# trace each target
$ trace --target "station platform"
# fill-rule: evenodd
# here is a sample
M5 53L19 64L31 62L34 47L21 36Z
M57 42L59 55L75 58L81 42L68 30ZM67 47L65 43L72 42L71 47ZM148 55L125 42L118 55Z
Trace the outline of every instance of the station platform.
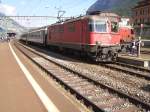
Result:
M142 42L143 42L145 47L150 47L150 40L142 40Z
M46 110L39 99L26 79L23 72L21 70L14 58L9 47L9 44L5 42L1 43L0 44L0 65L0 86L0 92L1 90L0 97L0 112L23 112L27 111L37 112L46 112Z
M124 63L133 65L138 66L149 68L150 68L150 40L142 40L142 41L144 44L145 45L141 47L141 55L139 57L135 55L133 55L129 53L123 54L119 54L118 61Z
M119 54L118 61L124 63L130 64L135 66L139 66L143 67L150 68L150 54L141 54L139 57L135 55L127 54Z
M87 109L82 106L78 101L60 86L51 78L44 72L42 71L35 65L17 49L16 48L12 42L0 42L0 92L0 106L0 112L87 112Z

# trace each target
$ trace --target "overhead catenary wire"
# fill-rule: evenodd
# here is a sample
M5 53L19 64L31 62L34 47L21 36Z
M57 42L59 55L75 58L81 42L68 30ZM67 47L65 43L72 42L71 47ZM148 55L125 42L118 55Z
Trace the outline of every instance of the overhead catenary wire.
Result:
M21 18L29 18L27 17L32 18L57 18L57 16L30 16L24 15L26 16L1 16L1 18L9 18L7 17L16 18L14 17L18 18L16 17ZM71 18L69 17L61 17L64 18Z

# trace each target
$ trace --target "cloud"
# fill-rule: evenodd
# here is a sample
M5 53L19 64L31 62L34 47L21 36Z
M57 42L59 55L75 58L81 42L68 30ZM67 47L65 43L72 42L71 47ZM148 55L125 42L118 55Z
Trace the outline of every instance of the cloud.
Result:
M0 13L4 13L6 15L12 16L17 14L16 9L15 7L5 4L0 4Z

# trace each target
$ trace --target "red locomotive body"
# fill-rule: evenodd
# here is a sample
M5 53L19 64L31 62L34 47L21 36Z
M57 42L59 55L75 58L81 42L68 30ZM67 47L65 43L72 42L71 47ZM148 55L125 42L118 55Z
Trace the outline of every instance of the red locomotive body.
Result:
M121 44L129 43L130 42L135 38L134 31L134 30L131 24L131 19L129 18L121 18L121 21L119 23L119 32L121 36Z
M131 42L134 38L135 37L134 33L133 28L129 27L120 27L119 30L119 32L121 36L121 43L126 43Z
M111 61L116 59L118 52L118 51L120 48L120 35L118 31L118 26L119 20L118 16L111 13L101 13L98 15L89 15L72 19L62 22L51 25L48 28L48 34L47 43L48 45L57 47L60 49L71 50L86 54L91 57L92 57L97 61Z

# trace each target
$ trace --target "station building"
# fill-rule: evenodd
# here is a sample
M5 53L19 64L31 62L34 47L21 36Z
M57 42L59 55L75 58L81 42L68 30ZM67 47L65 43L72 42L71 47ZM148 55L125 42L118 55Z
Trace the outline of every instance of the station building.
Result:
M140 35L141 29L141 27L143 27L142 36L145 37L149 38L150 40L150 0L140 0L142 1L138 2L136 6L132 9L133 15L133 21L136 35Z

